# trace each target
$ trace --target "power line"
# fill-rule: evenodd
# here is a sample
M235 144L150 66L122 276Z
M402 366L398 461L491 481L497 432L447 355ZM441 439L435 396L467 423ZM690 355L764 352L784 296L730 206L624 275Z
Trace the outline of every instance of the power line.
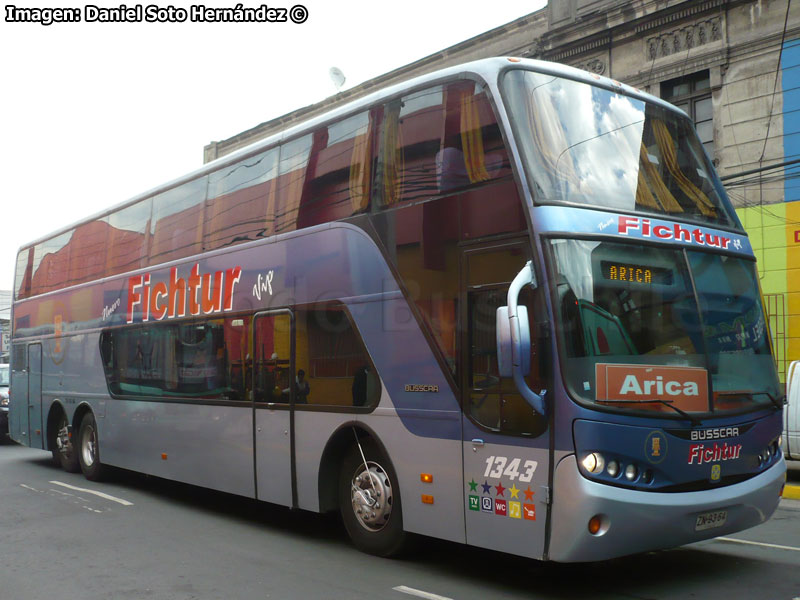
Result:
M771 104L768 124L763 147L759 163L763 161L766 150L770 130L772 121L772 112L774 108L775 98L777 91L778 75L781 70L781 65L783 48L788 25L788 22L791 0L787 0L787 6L784 24L779 51Z

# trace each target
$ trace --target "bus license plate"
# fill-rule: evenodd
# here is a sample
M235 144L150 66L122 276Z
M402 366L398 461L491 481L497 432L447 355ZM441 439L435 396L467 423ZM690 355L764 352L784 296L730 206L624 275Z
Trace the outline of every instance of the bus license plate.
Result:
M714 511L698 515L696 521L695 530L698 531L720 527L725 524L727 517L727 511L724 510L720 511Z

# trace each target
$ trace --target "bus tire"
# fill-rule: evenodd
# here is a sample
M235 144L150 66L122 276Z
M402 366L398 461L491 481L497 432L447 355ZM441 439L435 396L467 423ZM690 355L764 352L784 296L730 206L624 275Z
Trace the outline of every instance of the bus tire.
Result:
M339 479L339 503L342 519L349 536L357 548L366 553L386 557L398 554L404 547L406 540L406 534L403 529L401 505L396 475L391 464L372 439L362 439L361 444L372 478L365 476L366 469L358 445L351 445L343 461Z
M103 478L104 468L100 460L99 445L96 422L93 415L90 411L81 420L78 437L78 456L81 470L86 478L91 481L98 481Z
M52 451L54 463L60 465L65 472L75 473L79 472L81 468L73 438L69 432L69 424L66 416L63 412L59 415L56 427L55 444Z

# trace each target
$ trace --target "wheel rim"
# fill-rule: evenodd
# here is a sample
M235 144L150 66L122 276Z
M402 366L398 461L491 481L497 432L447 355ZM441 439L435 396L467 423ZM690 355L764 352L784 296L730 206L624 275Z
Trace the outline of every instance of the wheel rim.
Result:
M83 462L86 467L90 467L95 463L97 441L95 428L91 424L87 424L84 430L84 434L81 441L81 450Z
M367 463L368 472L363 464L359 465L355 472L351 481L351 502L354 513L356 519L363 528L371 532L378 532L387 525L392 511L393 495L391 482L387 472L377 463L371 461Z
M72 442L69 434L68 423L64 417L59 424L56 443L59 453L66 459L71 458L73 449Z

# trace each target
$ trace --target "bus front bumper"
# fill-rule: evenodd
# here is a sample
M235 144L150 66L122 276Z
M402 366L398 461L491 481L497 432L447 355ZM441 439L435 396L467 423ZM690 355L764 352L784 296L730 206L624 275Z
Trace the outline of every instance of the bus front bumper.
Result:
M555 470L551 538L548 556L551 560L563 562L597 561L641 552L674 547L740 531L764 522L769 519L777 507L785 477L786 466L783 459L762 473L738 484L703 491L679 493L661 493L637 491L605 485L588 480L579 473L575 455L563 458ZM697 530L699 516L723 511L725 515L723 525ZM597 514L603 524L596 535L589 532L589 520Z

